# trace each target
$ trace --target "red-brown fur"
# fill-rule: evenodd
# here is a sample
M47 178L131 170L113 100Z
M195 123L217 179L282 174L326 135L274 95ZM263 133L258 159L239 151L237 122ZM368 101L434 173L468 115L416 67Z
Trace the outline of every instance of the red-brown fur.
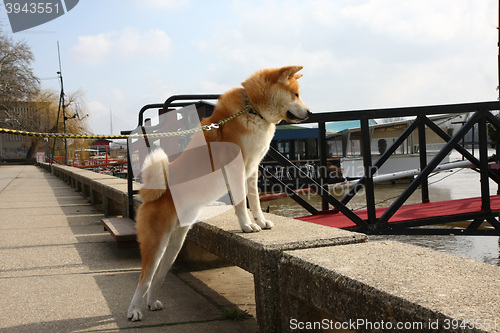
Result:
M257 115L246 113L223 125L219 128L204 132L206 142L230 142L239 146L241 150L246 169L251 169L256 172L256 166L267 151L269 143L274 133L275 124L282 119L297 122L296 118L288 120L286 110L277 112L282 100L293 102L298 99L296 104L303 108L300 112L301 118L305 119L310 113L299 97L299 86L297 81L302 75L295 73L303 67L297 66L290 66L279 69L272 69L262 70L254 74L243 83L243 88L235 88L222 95L219 99L212 116L202 120L201 124L206 125L218 122L231 116L244 109L248 102L257 112L261 112L261 118ZM138 210L136 218L137 222L137 236L141 247L142 269L138 288L129 309L129 318L133 320L141 320L142 315L139 302L143 296L137 293L146 292L141 286L152 281L158 258L158 254L164 242L164 237L170 237L171 233L179 229L177 214L171 192L168 188L167 177L168 170L175 168L185 174L196 175L198 166L194 163L185 152L189 151L189 147L179 157L169 164L163 166L163 170L166 189L154 189L142 187L140 193L143 203ZM152 310L162 309L160 301L148 300L149 305ZM258 201L256 189L251 189L247 195ZM268 225L261 228L272 228L272 223L267 221ZM263 131L264 135L256 135L254 131ZM258 204L259 215L264 218ZM259 227L250 231L260 231Z

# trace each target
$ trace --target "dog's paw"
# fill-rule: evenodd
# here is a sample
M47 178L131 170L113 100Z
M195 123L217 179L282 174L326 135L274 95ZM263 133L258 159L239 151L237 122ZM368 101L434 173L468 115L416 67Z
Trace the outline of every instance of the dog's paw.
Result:
M132 321L133 322L137 321L141 321L143 316L142 312L140 310L136 309L133 310L129 309L128 314L128 319Z
M256 223L263 229L272 229L270 228L274 227L274 223L272 221L264 219L260 220L256 220Z
M247 233L256 232L258 232L262 230L262 229L259 225L252 223L248 223L241 226L243 231Z
M148 309L151 311L157 311L162 309L163 307L163 305L158 299L151 304L148 305Z

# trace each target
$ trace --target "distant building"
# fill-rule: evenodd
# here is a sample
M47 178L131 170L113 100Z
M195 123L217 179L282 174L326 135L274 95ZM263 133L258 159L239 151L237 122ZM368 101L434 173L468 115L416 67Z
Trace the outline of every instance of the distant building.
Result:
M90 149L95 151L97 154L98 155L109 153L110 144L113 142L110 140L102 139L98 139L93 141L89 144L89 147Z
M4 109L0 109L0 128L29 131L40 127L40 117L36 109L31 103L23 102L14 103L10 108ZM25 136L10 134L0 134L0 161L5 162L23 162L29 160L34 159L34 154L40 140Z
M275 134L271 143L271 146L277 150L288 159L294 161L314 160L319 159L318 143L319 133L317 128L307 128L295 125L277 125Z

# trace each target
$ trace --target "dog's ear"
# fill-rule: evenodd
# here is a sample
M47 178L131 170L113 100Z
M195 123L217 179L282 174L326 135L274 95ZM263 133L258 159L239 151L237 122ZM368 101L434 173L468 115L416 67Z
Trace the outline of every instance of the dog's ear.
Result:
M286 83L287 82L293 77L297 79L303 76L301 75L303 74L295 74L303 68L303 66L288 66L286 67L280 68L278 71L278 82L282 83Z

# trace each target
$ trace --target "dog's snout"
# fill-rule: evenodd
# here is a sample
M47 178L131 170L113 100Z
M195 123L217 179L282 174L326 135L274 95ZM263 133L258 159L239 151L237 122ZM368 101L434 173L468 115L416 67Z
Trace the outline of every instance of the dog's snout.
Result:
M287 120L291 122L300 122L305 120L311 116L313 114L308 110L303 110L302 112L301 110L300 116L298 116L292 112L291 111L287 111L286 116Z
M302 119L304 120L309 118L312 114L308 108L306 111L306 114L304 118Z

